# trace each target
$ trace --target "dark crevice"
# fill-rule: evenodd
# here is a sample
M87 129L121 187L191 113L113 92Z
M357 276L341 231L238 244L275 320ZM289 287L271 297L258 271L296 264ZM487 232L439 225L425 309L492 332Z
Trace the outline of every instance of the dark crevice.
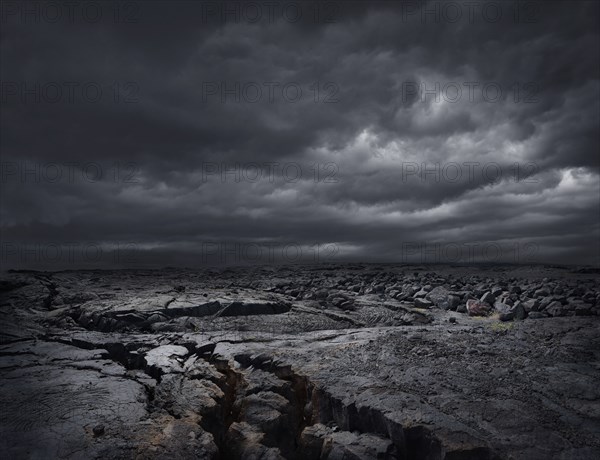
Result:
M380 413L375 417L371 414L365 414L366 408L361 409L361 416L366 416L366 420L361 420L354 404L346 405L311 382L307 377L295 373L290 365L280 364L265 356L257 356L253 357L245 354L240 354L234 358L245 367L253 367L271 373L280 379L291 383L293 390L290 404L294 409L295 419L291 426L286 428L289 438L280 440L279 447L284 457L290 459L320 459L321 451L313 453L314 457L309 455L302 441L302 434L305 428L318 424L335 427L346 431L377 435L381 437L388 437L389 432ZM383 458L392 459L404 458L401 453L405 451L403 438L396 435L396 439L391 439L393 445Z
M357 408L354 403L348 404L330 394L327 390L316 385L305 376L295 373L290 365L283 365L264 355L252 356L241 353L234 358L245 367L253 367L270 373L292 384L293 396L289 403L295 408L296 419L287 431L294 440L286 439L280 440L278 447L286 459L311 459L301 440L303 430L316 424L336 427L340 430L362 434L375 435L389 440L394 445L381 458L409 460L456 460L495 459L499 458L486 446L468 447L450 452L446 452L440 440L436 438L432 431L423 426L405 427L387 417L381 410L363 406ZM294 446L293 450L285 449L289 445Z
M219 452L219 458L225 460L233 459L270 449L290 460L317 460L330 454L325 450L335 444L335 436L344 433L357 439L366 436L383 446L378 458L402 460L494 460L498 458L487 446L472 446L447 452L439 439L425 426L404 427L391 419L382 410L346 402L313 382L308 377L296 373L291 366L280 362L267 355L238 354L234 358L239 365L239 369L226 359L214 354L215 343L199 344L190 340L177 343L189 351L188 357L195 355L214 367L224 378L214 380L224 394L216 402L219 409L200 414L200 426L212 435ZM128 370L141 370L156 380L159 386L164 375L159 369L148 367L143 354L148 345L137 343L126 346L121 343L98 344L72 339L58 341L86 349L106 348L108 358L121 364ZM285 405L277 409L280 416L262 425L243 411L252 405L268 401L273 392L286 400ZM164 410L176 419L182 416L163 400L156 400L155 387L133 378L145 387L149 411ZM253 370L269 374L282 383L279 387L260 375L253 389L248 386ZM324 429L308 445L304 435L312 429L317 433L319 425ZM348 450L348 458L354 458L355 452ZM262 412L269 412L269 408L261 407ZM182 373L182 378L195 379Z
M212 434L223 459L228 459L227 432L232 423L239 420L239 413L240 409L239 404L236 404L239 398L238 392L244 385L243 376L238 372L232 369L226 360L217 359L213 357L209 362L214 365L217 370L225 376L225 382L220 385L221 389L224 394L221 404L220 419L215 420L207 419L203 419L202 427Z

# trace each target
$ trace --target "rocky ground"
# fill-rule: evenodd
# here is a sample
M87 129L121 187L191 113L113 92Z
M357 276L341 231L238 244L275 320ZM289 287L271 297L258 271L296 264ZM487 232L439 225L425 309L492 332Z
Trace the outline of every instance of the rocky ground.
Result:
M189 270L30 272L5 272L0 283L0 457L29 458L388 459L600 459L600 289L598 271L555 267L461 267L346 264L348 265Z

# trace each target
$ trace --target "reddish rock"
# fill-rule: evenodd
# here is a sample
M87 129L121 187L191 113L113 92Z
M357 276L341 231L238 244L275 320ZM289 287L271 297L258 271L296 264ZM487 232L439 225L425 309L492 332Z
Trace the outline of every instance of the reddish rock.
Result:
M491 306L486 302L481 301L473 299L468 299L466 305L467 311L470 316L487 316L491 310Z

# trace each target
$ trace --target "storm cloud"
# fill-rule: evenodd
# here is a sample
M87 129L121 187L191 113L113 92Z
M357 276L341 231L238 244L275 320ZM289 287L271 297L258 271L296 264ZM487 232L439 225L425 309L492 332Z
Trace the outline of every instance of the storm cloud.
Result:
M82 2L75 7L55 2L4 2L2 8L1 55L1 149L2 169L1 228L3 265L35 267L198 265L211 262L242 263L281 260L565 263L600 264L600 158L598 146L600 120L599 5L591 1L451 2L428 1L360 2L181 2Z

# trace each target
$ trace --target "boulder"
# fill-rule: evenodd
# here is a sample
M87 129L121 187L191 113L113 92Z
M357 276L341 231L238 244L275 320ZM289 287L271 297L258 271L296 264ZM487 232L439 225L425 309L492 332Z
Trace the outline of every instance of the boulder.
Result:
M561 316L566 316L567 314L567 309L563 306L561 302L557 301L553 301L547 306L545 310L549 315L554 317Z
M426 298L434 303L438 307L447 310L454 310L458 306L459 300L458 296L452 295L445 287L439 286L432 290L427 294Z
M432 302L429 300L422 298L416 298L414 301L414 303L415 307L420 308L430 308L433 306L433 302Z
M481 296L480 300L483 302L490 304L494 304L496 298L492 292L488 291Z

